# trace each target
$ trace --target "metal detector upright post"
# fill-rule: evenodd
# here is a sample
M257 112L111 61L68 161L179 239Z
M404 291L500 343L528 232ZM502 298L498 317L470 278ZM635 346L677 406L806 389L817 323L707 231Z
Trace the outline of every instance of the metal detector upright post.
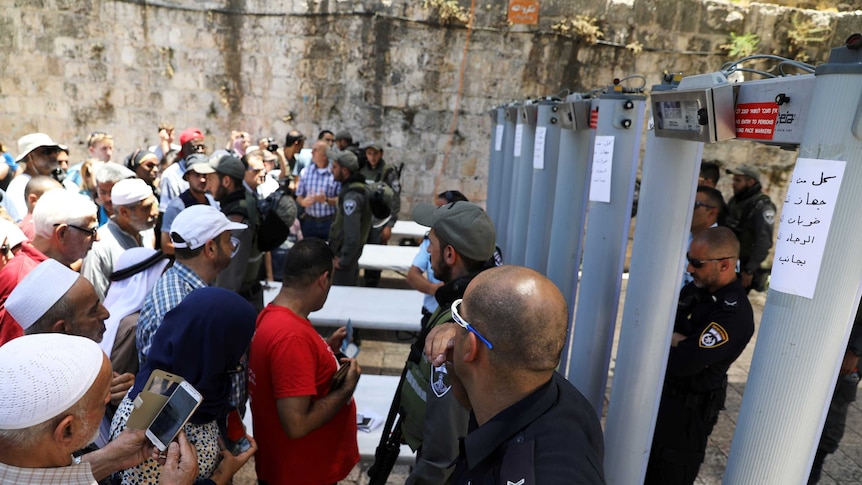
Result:
M578 301L569 348L567 377L588 399L600 417L602 411L614 330L621 288L621 282L630 225L635 179L638 164L646 98L642 95L616 92L599 96L599 113L591 167L590 202L587 218L581 279L590 283L579 285Z
M801 176L792 180L803 192L819 190L812 185L823 185L831 167L843 166L842 180L830 180L836 185L834 196L818 201L820 208L834 207L831 220L815 243L820 246L821 260L819 266L810 258L791 254L799 245L780 225L772 281L763 314L723 483L736 485L772 483L793 484L806 483L849 335L850 326L860 298L860 276L862 272L862 246L858 242L862 234L862 193L858 189L862 181L862 36L854 33L843 46L833 49L828 62L817 67L809 117L806 121L797 166L803 164L815 169L813 180ZM810 278L781 278L776 273L782 263L798 267L797 272L813 264ZM809 195L805 202L786 201L782 218L793 209L812 205ZM774 289L801 283L807 286L793 292ZM800 296L810 290L810 297Z

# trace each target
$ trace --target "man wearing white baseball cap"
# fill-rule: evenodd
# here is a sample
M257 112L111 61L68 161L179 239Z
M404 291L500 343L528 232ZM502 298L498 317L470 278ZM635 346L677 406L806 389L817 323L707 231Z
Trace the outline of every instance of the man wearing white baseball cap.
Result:
M91 442L103 414L111 383L111 364L96 343L87 338L57 334L26 335L0 347L0 482L7 484L79 484L94 485L112 473L141 463L154 453L142 430L128 430L102 449L77 457L71 455ZM198 471L197 458L193 448L181 433L178 443L169 447L160 483L193 483Z
M248 228L245 224L230 221L227 217L214 207L200 204L185 208L174 220L171 227L171 239L174 244L176 260L173 266L165 272L144 302L136 332L139 363L143 367L154 334L160 325L165 314L179 304L185 296L195 289L211 285L221 271L227 267L240 243L231 237L231 231Z
M155 248L155 235L153 230L158 214L158 205L151 187L141 179L132 178L118 181L112 186L111 197L114 213L106 224L98 229L99 241L95 242L83 262L81 274L91 282L100 298L104 300L110 281L110 275L113 271L115 262L125 250L136 247Z
M57 157L61 150L61 145L52 140L46 133L32 133L21 137L18 141L18 155L15 162L25 164L24 171L11 181L6 191L9 200L10 214L16 221L22 218L27 214L26 199L24 193L26 185L32 176L41 175L51 176L62 182L62 176ZM11 214L12 209L16 214Z

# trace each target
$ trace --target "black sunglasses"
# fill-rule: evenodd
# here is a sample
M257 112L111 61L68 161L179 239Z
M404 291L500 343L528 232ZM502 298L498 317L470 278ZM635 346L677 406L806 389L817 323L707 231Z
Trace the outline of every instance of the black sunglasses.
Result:
M734 258L733 256L727 257L716 258L708 259L697 259L691 258L687 252L686 257L688 261L694 269L699 269L703 267L705 263L710 262L715 262Z
M66 224L67 226L82 232L87 233L90 237L95 237L97 233L97 227L95 227L91 229L85 228L75 225L70 224ZM58 224L54 224L54 228L62 224L58 223L56 223Z

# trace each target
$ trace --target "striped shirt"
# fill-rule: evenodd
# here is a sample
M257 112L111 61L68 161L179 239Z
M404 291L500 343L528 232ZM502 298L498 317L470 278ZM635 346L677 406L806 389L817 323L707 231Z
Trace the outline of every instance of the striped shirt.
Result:
M312 163L302 171L299 185L296 191L296 195L303 197L312 196L317 194L323 192L327 198L337 197L341 187L341 183L335 181L331 172L329 166L321 169L316 164ZM336 207L326 203L316 202L304 210L312 217L319 218L335 215Z

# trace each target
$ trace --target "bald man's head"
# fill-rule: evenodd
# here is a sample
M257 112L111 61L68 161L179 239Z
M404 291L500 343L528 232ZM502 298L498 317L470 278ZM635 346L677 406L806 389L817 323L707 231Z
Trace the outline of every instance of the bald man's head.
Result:
M481 272L468 286L462 305L464 317L493 344L493 348L488 354L491 361L495 366L516 371L530 371L534 372L551 371L557 366L567 332L568 312L567 305L561 293L549 279L537 272L527 268L515 266L501 266Z
M705 244L709 249L708 257L729 257L738 258L740 247L738 239L732 230L726 227L713 227L699 233L693 237L692 244Z

